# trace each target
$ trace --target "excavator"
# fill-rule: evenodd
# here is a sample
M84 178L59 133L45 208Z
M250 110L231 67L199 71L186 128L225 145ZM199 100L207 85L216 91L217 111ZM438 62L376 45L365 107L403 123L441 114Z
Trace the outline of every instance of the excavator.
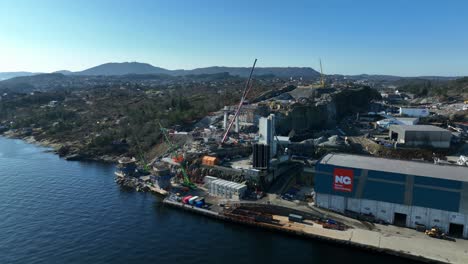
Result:
M425 231L425 234L431 237L439 239L447 240L451 241L455 241L455 239L449 236L443 232L442 231L441 229L435 226Z
M440 229L441 228L435 227L432 228L425 231L425 234L431 237L436 238L442 239L445 235Z

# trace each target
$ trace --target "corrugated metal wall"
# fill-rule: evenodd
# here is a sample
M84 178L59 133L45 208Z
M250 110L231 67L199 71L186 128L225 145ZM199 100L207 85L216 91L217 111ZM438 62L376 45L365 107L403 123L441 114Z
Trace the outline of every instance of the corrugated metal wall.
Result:
M460 196L460 192L453 192L434 189L430 189L426 187L414 187L413 194L413 205L417 206L424 207L455 212L459 211Z
M404 183L402 184L397 184L382 182L373 181L370 179L368 179L366 184L364 190L362 198L367 199L387 202L394 203L404 204L404 197L405 187Z
M333 189L333 172L334 168L345 168L343 167L339 167L321 164L317 164L316 166L315 185L314 189L317 192L328 194L335 194L335 191ZM356 187L359 183L359 176L361 173L361 169L353 169L354 173L354 186ZM352 192L336 192L340 195L346 197L355 197L356 193L356 188L353 188Z
M324 164L316 164L315 190L317 193L337 195L343 197L373 200L410 206L416 206L448 211L455 212L459 212L462 187L462 183L458 181L440 179L418 176L410 176L402 174L377 171L364 171L360 169L347 168ZM352 169L354 173L353 190L350 192L334 191L333 187L333 172L335 168ZM407 177L414 178L414 182Z
M330 194L325 194L317 193L316 204L319 207L326 208L334 211L343 212L347 210L363 214L372 214L378 219L382 220L388 223L394 223L395 213L403 214L406 215L406 221L405 225L412 228L416 228L417 225L423 225L427 228L434 226L438 226L445 232L450 232L450 224L458 224L464 226L463 236L468 238L468 215L423 207L411 206L364 199L348 198Z

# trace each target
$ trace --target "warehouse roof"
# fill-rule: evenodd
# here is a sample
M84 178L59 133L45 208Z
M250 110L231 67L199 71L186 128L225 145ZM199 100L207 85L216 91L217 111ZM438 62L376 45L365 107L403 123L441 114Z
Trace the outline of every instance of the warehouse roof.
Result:
M391 129L395 128L398 129L405 131L432 131L445 132L449 132L449 133L451 132L447 130L436 126L428 125L391 125L390 128Z
M435 178L468 182L468 167L451 165L438 165L429 163L381 158L366 156L336 153L328 154L320 160L319 164L333 165L343 167L356 168L369 170L390 172L410 175L431 177Z
M420 119L417 117L395 117L396 120L413 121L418 120Z
M244 184L234 182L221 179L215 179L217 180L213 180L212 183L217 184L217 185L226 187L228 186L234 189L239 190L246 187L246 185Z

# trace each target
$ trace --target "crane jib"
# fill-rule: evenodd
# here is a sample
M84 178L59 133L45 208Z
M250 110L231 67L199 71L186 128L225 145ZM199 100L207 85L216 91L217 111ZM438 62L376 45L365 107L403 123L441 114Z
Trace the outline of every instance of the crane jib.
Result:
M251 81L253 73L257 60L256 58L251 69L250 74L245 86L240 102L236 110L234 117L230 122L228 126L222 139L221 144L223 144L226 140L230 130L238 115L241 109L246 97L252 86L251 83Z

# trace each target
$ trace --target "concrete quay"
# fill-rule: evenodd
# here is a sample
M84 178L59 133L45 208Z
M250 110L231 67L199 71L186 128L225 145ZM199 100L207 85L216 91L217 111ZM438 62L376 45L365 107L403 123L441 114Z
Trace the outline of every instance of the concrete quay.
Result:
M220 213L206 209L198 208L168 199L164 199L164 204L217 219L231 222L260 227L282 232L340 244L363 249L397 256L429 263L455 263L464 264L468 263L468 240L458 239L454 242L450 241L431 238L422 233L411 229L392 226L379 225L375 225L374 230L367 230L359 228L353 228L343 231L322 228L322 225L306 220L302 223L290 222L287 216L274 215L273 217L280 224L273 224L258 222L247 221L226 216L222 213Z

